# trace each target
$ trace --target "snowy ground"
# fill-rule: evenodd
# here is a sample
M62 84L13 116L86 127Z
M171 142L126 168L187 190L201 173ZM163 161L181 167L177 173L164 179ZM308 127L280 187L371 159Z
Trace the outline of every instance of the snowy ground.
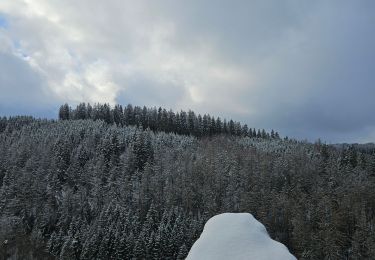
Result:
M284 245L270 238L264 226L259 222L249 213L225 213L213 217L207 222L199 239L195 242L188 255L187 260L233 259L260 260L297 260L288 250Z

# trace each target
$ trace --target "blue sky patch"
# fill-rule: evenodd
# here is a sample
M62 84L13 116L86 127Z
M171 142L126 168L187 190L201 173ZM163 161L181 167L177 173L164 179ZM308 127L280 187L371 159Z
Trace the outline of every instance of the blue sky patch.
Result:
M7 28L8 27L8 23L5 17L0 14L0 28Z

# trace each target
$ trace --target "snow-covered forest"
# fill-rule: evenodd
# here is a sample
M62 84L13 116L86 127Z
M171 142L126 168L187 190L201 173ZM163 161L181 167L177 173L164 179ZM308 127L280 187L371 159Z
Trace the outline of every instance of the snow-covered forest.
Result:
M202 231L205 222L214 215L225 212L249 212L265 225L272 239L279 241L287 246L290 252L299 259L369 259L375 256L375 156L373 147L362 148L354 145L332 146L320 142L312 143L280 137L278 133L252 129L231 120L197 115L191 111L179 113L158 109L101 105L91 106L80 104L75 110L64 104L59 111L59 120L46 120L23 117L0 118L0 257L24 259L184 259Z

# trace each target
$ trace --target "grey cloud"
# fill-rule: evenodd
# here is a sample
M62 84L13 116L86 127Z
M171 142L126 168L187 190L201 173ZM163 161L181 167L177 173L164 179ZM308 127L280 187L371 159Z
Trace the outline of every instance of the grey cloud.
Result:
M180 109L194 109L202 113L209 113L241 120L253 127L274 128L286 135L313 140L320 138L331 142L342 141L371 141L375 136L375 121L372 112L375 108L375 75L372 71L375 66L375 1L300 1L296 0L278 1L212 1L185 1L161 0L157 1L91 1L28 3L14 1L0 4L0 12L6 13L8 28L0 32L22 43L21 47L47 75L31 81L36 93L47 90L36 85L45 86L61 100L76 102L75 96L84 101L112 101ZM94 82L103 82L112 95L104 95L102 87ZM13 86L26 84L18 79L14 79ZM26 16L22 10L28 10ZM30 77L26 72L25 79Z
M178 32L175 42L187 50L202 40L210 42L223 63L238 63L258 78L255 86L250 86L236 97L236 102L257 112L246 115L228 113L232 116L242 119L252 125L261 127L282 129L285 134L312 140L320 137L329 141L357 140L360 134L369 134L365 129L371 129L375 124L372 112L375 108L374 93L375 74L370 71L375 65L375 23L373 13L375 6L371 1L354 2L350 1L317 1L313 2L289 1L284 2L246 1L208 1L197 3L176 3L172 1L164 1L162 13L174 21ZM224 105L220 110L215 106L215 110L223 114L228 114ZM214 101L208 101L207 110L211 112ZM228 90L234 86L228 85ZM202 105L198 106L202 111Z
M26 114L44 117L53 117L56 109L51 96L45 88L44 82L40 76L36 72L31 69L27 63L18 57L11 54L3 53L0 51L0 93L1 91L0 100L0 115L15 115Z
M123 104L132 103L130 104L142 106L145 105L150 107L153 106L159 107L163 107L167 109L171 108L176 109L181 108L180 105L183 100L187 94L185 89L179 85L178 86L171 82L161 82L152 78L147 75L136 74L130 78L119 80L119 82L124 82L124 86L120 92L116 100L118 103Z

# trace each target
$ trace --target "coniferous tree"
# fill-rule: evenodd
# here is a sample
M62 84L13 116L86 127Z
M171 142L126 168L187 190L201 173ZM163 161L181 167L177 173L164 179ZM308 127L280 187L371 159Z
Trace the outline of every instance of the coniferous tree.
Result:
M68 104L65 104L61 106L59 110L59 119L62 120L69 120L70 118L70 108Z
M185 259L187 257L188 253L188 252L187 248L185 244L183 244L180 248L176 259L181 260Z
M87 111L86 104L84 103L80 103L76 108L74 111L74 119L86 119L87 117Z

